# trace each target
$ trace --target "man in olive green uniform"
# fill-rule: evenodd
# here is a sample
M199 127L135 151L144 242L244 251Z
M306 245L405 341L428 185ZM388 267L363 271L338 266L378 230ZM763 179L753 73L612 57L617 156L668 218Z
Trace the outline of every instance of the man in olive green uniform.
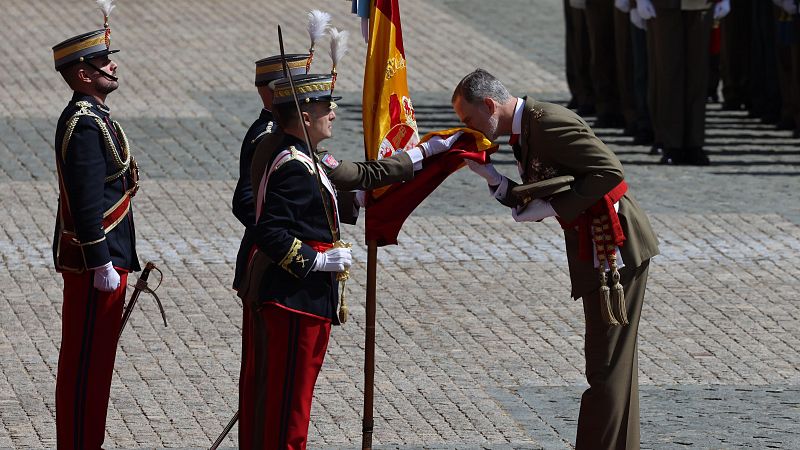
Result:
M625 126L625 120L621 113L620 96L617 79L617 67L615 32L615 13L614 0L585 0L585 15L588 29L591 52L591 75L595 96L597 116L595 126L603 128L621 128Z
M567 107L571 109L576 109L579 115L584 116L593 115L595 111L594 104L594 95L590 72L591 52L585 14L585 4L577 5L583 7L573 7L570 0L564 0L566 49L565 56L567 81L573 99Z
M652 57L654 69L648 75L656 78L653 84L655 101L651 104L653 123L657 139L663 146L662 164L709 165L710 161L703 148L705 133L705 110L709 69L709 48L712 20L720 20L730 12L730 0L636 0L637 13L647 22L648 35L652 35L653 53L647 56Z
M658 254L657 239L646 216L627 190L620 161L595 135L583 119L559 105L511 96L502 83L486 71L478 69L461 80L454 92L452 100L456 114L469 127L480 131L493 141L502 135L509 135L523 183L537 182L558 176L571 175L574 179L569 190L546 200L538 199L511 212L516 221L539 221L547 217L556 217L564 229L573 298L582 298L586 322L585 349L587 379L590 386L583 395L578 423L577 449L639 449L639 431L637 335L650 258ZM491 164L483 165L468 163L469 167L487 180L491 194L504 204L510 204L509 192L513 182L497 172ZM593 220L598 220L611 230L593 236L590 230ZM598 238L605 238L604 233L614 236L613 245L598 247ZM606 294L609 286L617 302L610 309ZM602 280L608 273L612 278L619 274L619 287L615 282Z
M731 13L720 23L721 31L721 71L723 102L723 109L737 111L750 104L749 93L750 57L749 57L751 42L751 17L750 0L731 0Z

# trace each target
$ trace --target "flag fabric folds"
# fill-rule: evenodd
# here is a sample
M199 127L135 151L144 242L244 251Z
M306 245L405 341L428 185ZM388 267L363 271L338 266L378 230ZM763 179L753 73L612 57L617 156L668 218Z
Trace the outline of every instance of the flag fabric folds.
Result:
M377 198L367 199L366 230L366 239L377 241L378 246L397 244L397 237L404 222L415 208L451 174L463 166L465 158L484 164L490 161L490 155L498 150L498 146L493 144L479 132L465 128L455 128L426 134L420 142L424 142L435 135L448 136L460 131L464 132L454 144L450 151L423 160L423 169L416 173L414 179L407 182L393 185L385 192Z
M367 160L381 159L408 150L435 135L448 136L462 129L452 129L430 133L420 140L414 110L408 89L405 58L398 0L372 0L369 14L369 38L365 68L362 103L365 155ZM424 160L423 167L411 181L372 191L367 199L366 230L366 240L377 240L379 246L397 243L396 239L401 226L413 210L452 173L461 167L465 158L485 163L496 148L481 133L463 128L464 132L449 152Z

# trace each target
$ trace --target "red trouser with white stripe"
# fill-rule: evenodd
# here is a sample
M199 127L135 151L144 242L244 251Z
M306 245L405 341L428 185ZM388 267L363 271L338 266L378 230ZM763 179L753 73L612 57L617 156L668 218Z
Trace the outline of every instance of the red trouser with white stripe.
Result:
M245 327L249 327L247 349L243 349L245 359L240 388L239 446L243 449L305 449L306 445L314 387L326 353L331 327L330 321L301 312L288 309L276 303L266 303L257 311L249 311L249 324L245 322Z
M127 277L127 273L120 273L120 287L112 292L102 292L93 287L94 272L90 270L80 274L63 273L64 284L62 312L62 336L56 383L56 410L57 444L59 449L100 449L104 441L106 416L118 337L122 315Z

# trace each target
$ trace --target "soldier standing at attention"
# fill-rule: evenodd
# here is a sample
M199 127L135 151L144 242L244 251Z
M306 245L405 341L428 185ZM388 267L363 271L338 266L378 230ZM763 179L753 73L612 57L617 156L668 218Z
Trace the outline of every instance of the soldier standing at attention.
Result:
M232 201L232 211L245 228L236 260L233 288L238 291L246 267L249 254L255 243L254 234L252 229L255 224L255 203L250 176L252 158L259 143L265 136L277 132L277 125L272 114L273 92L269 83L283 77L282 58L278 55L256 61L255 85L263 105L259 116L249 128L242 142L239 162L240 174ZM253 378L245 376L248 359L252 358L253 349L251 340L252 326L251 317L252 311L248 305L244 303L242 322L242 358L240 374L240 411L247 400L247 393L252 392L252 387L247 385ZM286 56L289 69L294 76L305 73L310 54L292 54ZM240 436L248 435L251 423L240 419Z
M452 99L454 109L460 120L493 141L502 135L509 135L521 178L527 184L569 174L575 178L569 189L547 200L535 199L525 207L514 208L512 215L516 222L540 221L548 217L556 217L564 230L573 298L582 298L586 323L585 345L586 373L590 387L583 394L579 413L576 449L638 449L640 443L639 426L637 333L650 259L658 253L657 239L645 214L627 191L620 162L610 149L596 137L585 121L571 111L558 105L512 96L498 79L479 68L463 78L455 89ZM497 172L491 164L482 165L467 161L468 167L488 181L491 194L504 204L511 204L509 196L511 181Z
M122 127L110 115L110 110L105 103L107 96L118 88L117 64L109 59L109 55L119 50L111 50L108 16L112 7L110 0L101 4L105 18L105 28L76 36L53 47L55 67L73 91L72 98L58 120L54 144L59 185L59 198L53 249L56 270L61 273L64 280L62 315L62 335L56 382L56 411L57 443L59 448L98 449L103 446L107 408L128 273L141 270L136 253L131 201L138 187L138 172Z
M647 56L652 59L655 70L649 72L647 76L656 78L650 86L654 89L651 115L657 141L664 146L661 164L676 165L709 165L710 161L703 148L705 135L705 116L709 70L709 43L713 20L720 20L730 12L730 0L635 0L638 15L647 22L647 33L652 35L653 52Z
M251 178L255 201L254 247L249 253L247 267L240 283L239 294L247 308L251 308L251 353L243 365L243 385L249 387L240 393L240 448L305 448L314 386L326 352L331 326L340 324L337 274L349 268L352 260L349 248L333 247L339 236L339 217L335 185L343 184L352 189L369 189L412 178L415 160L447 150L458 136L428 141L421 146L384 160L358 163L337 161L328 153L321 154L322 163L316 163L314 154L320 142L332 136L336 107L332 75L311 75L295 77L296 90L303 113L298 116L288 78L273 82L273 103L279 131L266 136L259 144L252 161ZM309 146L304 139L303 126L308 132Z

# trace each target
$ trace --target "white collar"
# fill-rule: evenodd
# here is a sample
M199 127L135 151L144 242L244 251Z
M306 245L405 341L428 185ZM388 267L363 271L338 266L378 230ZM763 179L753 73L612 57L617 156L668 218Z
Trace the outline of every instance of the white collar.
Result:
M521 129L522 115L525 101L521 98L517 98L515 108L514 115L512 121L512 134L517 134L517 135L521 133Z

